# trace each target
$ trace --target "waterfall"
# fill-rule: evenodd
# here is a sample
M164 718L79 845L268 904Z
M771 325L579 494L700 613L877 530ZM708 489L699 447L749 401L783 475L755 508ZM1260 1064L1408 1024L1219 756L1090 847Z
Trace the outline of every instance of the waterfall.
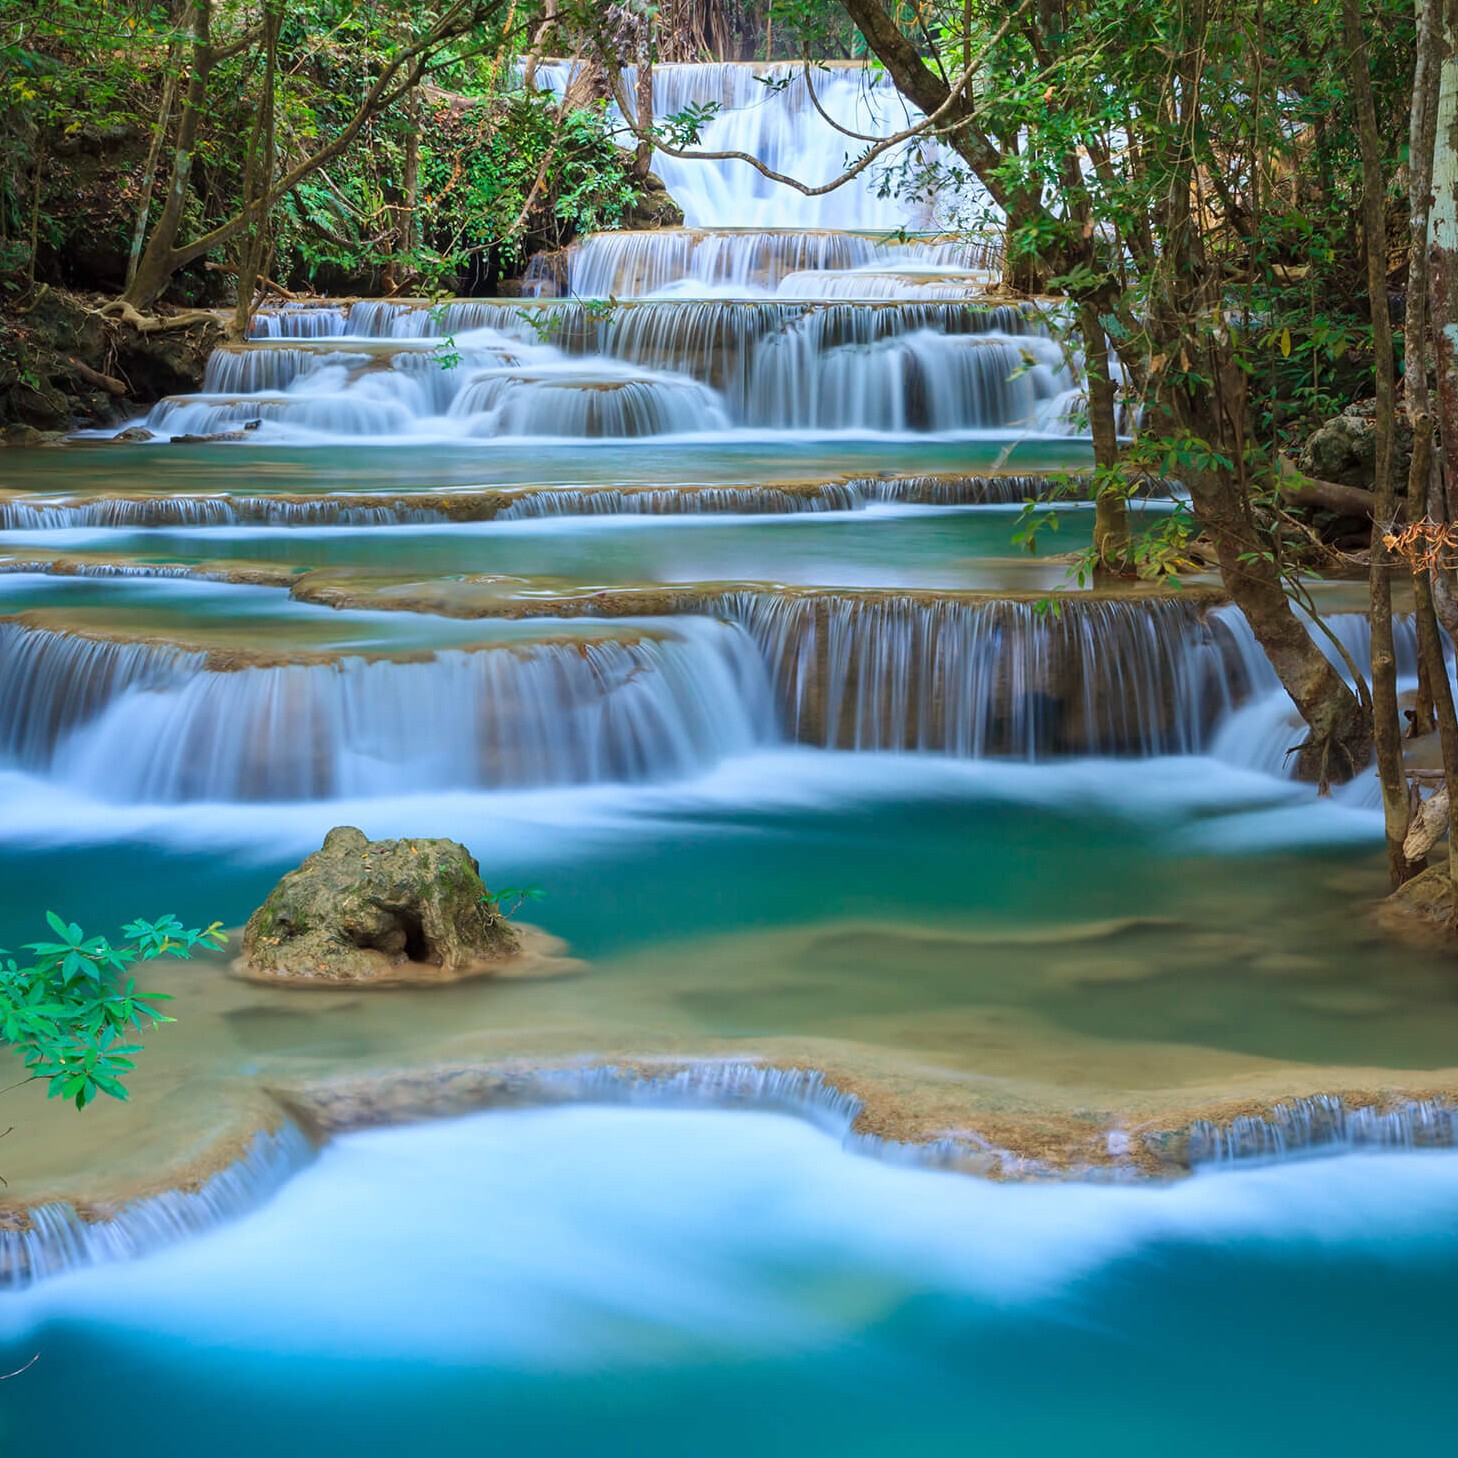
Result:
M514 520L591 515L785 514L863 509L866 500L853 484L833 481L792 488L756 487L584 488L580 489L527 491L498 513L498 520Z
M126 695L175 690L204 668L205 654L144 642L121 642L32 628L20 620L0 621L0 759L35 768L48 762L56 745Z
M1060 346L1019 306L978 307L957 299L879 303L694 300L648 300L596 308L574 301L524 307L502 301L458 301L442 310L389 302L357 302L340 315L346 332L321 343L281 335L216 352L202 392L160 401L144 422L157 435L211 436L260 423L287 438L406 438L423 435L473 439L632 439L742 430L761 433L864 431L905 435L995 430L1026 432L1052 428L1077 390ZM297 316L281 310L273 319L280 330Z
M1388 1110L1369 1105L1351 1106L1338 1097L1319 1095L1276 1105L1266 1116L1241 1115L1223 1124L1204 1119L1193 1123L1188 1134L1188 1163L1193 1169L1242 1163L1267 1162L1304 1155L1378 1149L1451 1148L1458 1144L1458 1108L1445 1101L1413 1099Z
M409 505L408 498L392 498L387 504L333 495L310 500L271 497L170 495L153 497L109 497L33 502L13 500L0 502L0 531L48 530L83 527L113 528L204 527L243 525L296 526L377 526L441 522L452 519L441 509Z
M214 668L205 654L156 644L114 642L0 622L0 757L105 798L150 802L316 799L459 787L483 788L682 778L786 736L803 745L865 751L930 751L968 758L1205 753L1280 775L1286 746L1301 737L1285 700L1242 617L1189 599L1064 599L1048 613L1029 601L923 599L914 595L741 591L701 599L719 620L689 617L619 625L623 638L575 638L570 620L542 620L542 640L438 651L423 662L345 654L333 660ZM1356 614L1331 617L1335 632L1360 650L1364 623ZM1412 662L1411 626L1403 625L1400 658Z
M848 485L868 501L929 506L1012 505L1031 500L1042 501L1066 496L1073 501L1085 499L1076 488L1078 481L1066 484L1053 476L1020 474L969 475L943 474L853 478ZM1162 497L1170 494L1167 483L1152 482L1134 494L1140 497Z
M765 485L577 486L511 488L496 492L381 494L377 496L334 493L316 498L234 495L85 496L32 500L0 498L0 531L19 532L91 527L125 529L237 526L304 527L362 527L575 516L740 514L751 515L863 510L868 503L931 506L1014 505L1068 495L1069 487L1062 479L1045 475L941 473L903 476L883 475ZM1153 482L1137 494L1156 498L1168 494L1168 484Z
M21 1287L78 1268L141 1256L244 1215L262 1203L313 1157L312 1146L295 1125L286 1122L278 1131L256 1134L241 1158L192 1189L177 1189L131 1201L114 1210L95 1210L84 1219L70 1203L53 1203L30 1206L23 1228L0 1228L0 1290Z
M934 750L964 757L1009 756L1033 759L1062 754L1150 755L1200 752L1244 690L1241 665L1205 620L1199 604L1175 599L1062 600L1056 613L1020 601L924 601L908 596L769 595L744 593L726 599L726 609L759 643L794 740L824 747L863 750Z
M997 264L998 249L985 238L958 240L882 239L860 233L810 231L672 229L637 232L603 232L575 242L562 255L537 255L523 280L523 293L531 297L552 298L564 293L582 299L634 299L672 294L684 297L874 298L927 297L964 298L970 288L987 280L989 268Z
M572 639L569 624L551 624L558 640L439 652L422 662L346 656L330 661L214 671L204 655L148 645L107 643L11 624L0 625L0 758L105 799L127 802L258 801L387 795L420 790L645 781L701 774L727 755L742 754L773 738L771 705L759 657L742 629L704 619L678 619L631 638Z
M255 338L326 338L344 334L344 311L334 306L306 304L286 304L258 311L253 318L250 333Z
M740 152L759 158L768 168L813 187L829 181L865 150L861 137L889 137L923 119L901 96L885 72L858 64L819 63L808 68L742 63L654 65L653 112L660 121L690 109L714 108L690 150ZM922 230L936 225L932 209L926 202L908 202L882 184L890 173L916 163L952 165L952 159L935 141L916 140L891 150L851 182L829 193L809 197L740 161L700 162L655 151L652 165L683 210L689 226ZM562 95L571 76L571 63L538 63L536 85ZM623 74L624 102L635 96L636 69L628 67Z
M1211 614L1212 626L1222 637L1248 691L1246 705L1223 723L1211 746L1212 755L1232 763L1276 777L1292 775L1296 756L1291 752L1306 739L1306 728L1244 616L1234 607L1223 607ZM1324 632L1299 611L1317 645L1350 683L1351 671L1344 654L1365 674L1369 671L1371 647L1370 621L1364 613L1333 613L1323 616ZM1400 689L1416 688L1418 653L1415 621L1409 614L1394 617L1394 648ZM1375 780L1361 775L1340 792L1347 800L1367 799L1376 804Z

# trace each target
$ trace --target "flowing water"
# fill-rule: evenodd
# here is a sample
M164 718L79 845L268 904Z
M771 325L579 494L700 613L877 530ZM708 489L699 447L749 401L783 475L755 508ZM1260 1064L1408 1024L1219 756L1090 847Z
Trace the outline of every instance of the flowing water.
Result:
M210 959L153 971L179 1021L151 1035L132 1101L68 1114L30 1086L6 1091L0 1266L0 1392L4 1451L51 1441L55 1407L99 1371L150 1396L107 1429L118 1454L484 1451L627 1454L654 1442L706 1452L1230 1454L1446 1453L1458 1256L1458 1003L1445 959L1391 951L1364 918L1384 881L1371 776L1322 801L1288 774L1299 725L1243 619L1198 577L1179 593L1079 591L1059 557L1091 542L1091 511L1064 474L1089 460L1077 426L1078 373L1040 309L985 297L996 250L864 178L810 198L741 165L657 159L686 227L592 236L533 266L526 300L352 301L264 310L248 343L217 352L201 393L163 401L137 423L152 439L6 453L0 498L0 946L30 940L48 907L100 929L162 911L235 926L332 825L464 840L492 885L542 885L529 917L565 943L535 976L372 995L255 987ZM853 145L826 123L884 135L907 123L885 79L851 66L766 86L749 66L661 67L655 110L719 103L705 146L749 150L813 184ZM1360 602L1336 583L1316 589L1334 638L1359 660L1368 650ZM1152 482L1141 512L1179 511L1179 487ZM1025 501L1040 526L1036 554L1013 543ZM1410 625L1399 624L1399 674L1415 674Z

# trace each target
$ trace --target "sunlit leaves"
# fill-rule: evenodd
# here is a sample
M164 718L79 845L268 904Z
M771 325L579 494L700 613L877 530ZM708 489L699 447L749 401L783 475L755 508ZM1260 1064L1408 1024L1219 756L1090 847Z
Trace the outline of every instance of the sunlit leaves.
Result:
M124 942L114 943L102 936L88 936L79 925L48 911L45 916L53 938L27 944L23 961L0 952L0 1042L17 1052L29 1077L49 1082L48 1096L67 1099L82 1109L99 1095L126 1099L126 1081L143 1046L131 1040L132 1031L171 1021L157 1005L170 999L163 993L140 993L127 970L137 963L165 957L188 958L198 949L217 949L228 940L219 923L203 928L185 928L175 916L129 922L123 929Z

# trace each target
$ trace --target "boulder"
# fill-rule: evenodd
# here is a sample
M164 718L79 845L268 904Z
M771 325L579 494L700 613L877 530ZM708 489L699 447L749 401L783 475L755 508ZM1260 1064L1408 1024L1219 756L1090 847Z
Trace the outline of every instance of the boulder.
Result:
M1355 416L1343 414L1326 421L1306 441L1300 460L1300 468L1307 475L1345 485L1372 489L1375 467L1375 433L1370 422Z
M1394 939L1420 949L1458 949L1458 935L1452 925L1453 908L1451 879L1446 863L1425 870L1376 905L1373 915L1379 928Z
M620 224L625 230L646 230L681 227L684 223L683 211L669 193L662 179L655 173L649 172L638 185L637 195L629 208L625 209Z
M370 840L356 827L331 829L321 848L284 876L246 925L238 973L254 981L347 985L446 982L492 970L519 951L518 935L500 914L480 877L479 864L461 844L445 839Z
M1304 474L1317 480L1371 491L1374 487L1376 462L1376 401L1362 401L1347 407L1342 413L1323 422L1307 439L1301 451L1298 464ZM1412 434L1404 413L1399 409L1395 422L1395 485L1399 494L1405 492L1411 458Z

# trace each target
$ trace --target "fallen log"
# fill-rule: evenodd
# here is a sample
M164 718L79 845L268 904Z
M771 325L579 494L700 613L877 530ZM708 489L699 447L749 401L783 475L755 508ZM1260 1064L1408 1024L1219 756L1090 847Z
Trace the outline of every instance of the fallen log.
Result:
M124 397L128 392L128 387L121 380L96 370L75 357L70 357L69 362L72 368L81 379L92 385L102 389L115 397Z

